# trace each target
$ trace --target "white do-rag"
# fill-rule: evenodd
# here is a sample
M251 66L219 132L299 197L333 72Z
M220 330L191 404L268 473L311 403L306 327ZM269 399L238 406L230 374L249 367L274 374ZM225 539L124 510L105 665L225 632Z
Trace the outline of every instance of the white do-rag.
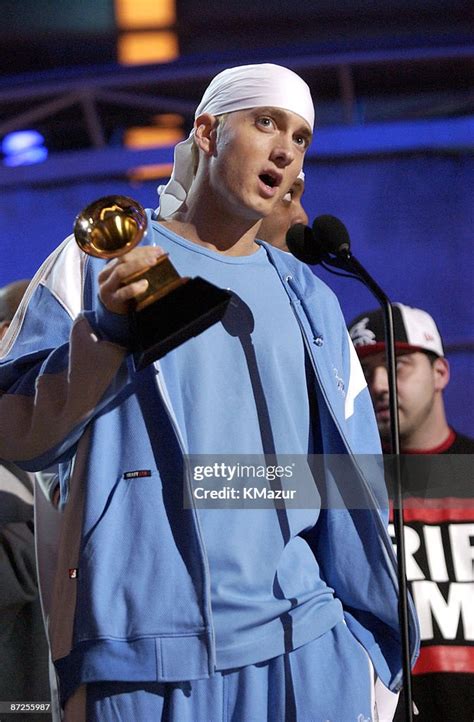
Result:
M253 64L226 69L213 78L195 112L195 119L203 113L218 115L258 107L275 107L290 111L302 117L312 129L314 124L314 107L309 88L305 81L295 73L287 68L273 64ZM194 127L187 139L177 144L174 151L174 163L171 177L168 183L158 188L160 203L157 213L159 219L167 219L180 208L185 201L194 177L193 170L192 147L194 140Z

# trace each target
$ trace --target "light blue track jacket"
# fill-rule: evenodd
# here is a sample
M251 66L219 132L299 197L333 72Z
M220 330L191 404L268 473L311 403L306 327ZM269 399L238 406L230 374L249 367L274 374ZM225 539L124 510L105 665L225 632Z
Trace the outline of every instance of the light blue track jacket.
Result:
M209 571L196 509L183 509L184 448L158 363L137 373L127 348L132 338L128 318L109 313L97 299L97 275L105 262L85 256L70 237L45 261L33 280L0 349L0 456L32 471L60 464L62 522L50 626L53 658L60 677L62 699L66 699L80 683L99 680L134 681L180 681L207 677L215 670L215 650L210 599ZM332 508L322 510L311 541L323 576L343 605L348 626L370 654L379 678L393 690L401 685L400 638L398 627L396 563L386 528L386 516L375 509L375 500L387 507L383 478L373 455L380 455L379 438L368 390L334 293L305 266L288 254L263 244L289 297L315 371L324 454L349 454L350 483L368 503L363 509ZM410 604L412 659L417 657L419 630ZM339 496L338 480L330 470L326 478L328 498ZM149 238L167 250L168 241L154 221ZM219 403L208 388L209 404Z

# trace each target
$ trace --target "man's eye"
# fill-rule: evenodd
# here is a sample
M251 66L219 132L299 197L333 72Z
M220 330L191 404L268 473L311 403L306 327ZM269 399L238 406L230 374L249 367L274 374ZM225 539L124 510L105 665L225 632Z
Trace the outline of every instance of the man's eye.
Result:
M290 190L284 195L282 199L284 202L291 203L293 195L292 191Z
M308 144L307 138L305 136L301 135L297 135L294 139L296 144L304 148L306 148Z
M257 119L257 123L262 126L266 128L270 128L275 126L274 125L273 121L270 117L266 116L262 116Z

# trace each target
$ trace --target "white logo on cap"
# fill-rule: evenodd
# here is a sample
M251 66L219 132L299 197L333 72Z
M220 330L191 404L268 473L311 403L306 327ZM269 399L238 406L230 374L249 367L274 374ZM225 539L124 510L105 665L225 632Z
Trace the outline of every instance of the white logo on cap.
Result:
M369 322L369 317L365 317L358 322L351 328L350 333L351 338L355 346L362 345L370 345L376 343L376 336L374 332L366 327Z

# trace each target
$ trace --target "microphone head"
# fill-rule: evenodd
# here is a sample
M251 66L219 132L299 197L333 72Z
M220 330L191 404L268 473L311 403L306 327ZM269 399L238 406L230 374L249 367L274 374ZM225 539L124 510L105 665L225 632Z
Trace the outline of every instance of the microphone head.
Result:
M346 227L342 221L331 215L321 215L314 220L312 228L315 240L320 247L327 253L335 255L346 252L350 250L350 238Z
M303 224L294 224L288 231L286 235L286 243L289 250L293 255L301 261L313 265L319 264L323 258L323 251L320 245L315 238L311 228Z

